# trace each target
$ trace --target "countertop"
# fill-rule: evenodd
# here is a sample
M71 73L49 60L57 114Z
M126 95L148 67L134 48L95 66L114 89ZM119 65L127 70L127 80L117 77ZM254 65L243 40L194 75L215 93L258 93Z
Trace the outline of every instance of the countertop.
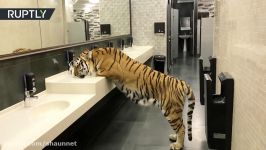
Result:
M33 149L35 150L44 148L45 144L49 143L92 107L115 87L112 82L103 77L86 77L83 79L74 78L66 71L63 72L49 77L45 79L46 90L38 94L37 93L38 99L33 101L32 106L26 108L23 101L1 111L0 112L0 150L10 150ZM149 59L153 54L154 48L151 46L133 46L122 51L132 58L137 60L143 63Z

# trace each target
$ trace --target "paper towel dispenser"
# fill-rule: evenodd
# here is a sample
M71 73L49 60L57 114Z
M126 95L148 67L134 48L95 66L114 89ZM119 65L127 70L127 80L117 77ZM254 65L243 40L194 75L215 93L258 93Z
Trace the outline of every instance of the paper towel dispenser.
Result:
M102 24L100 25L101 35L111 35L111 25L109 24Z
M155 22L154 25L154 33L165 33L165 22Z

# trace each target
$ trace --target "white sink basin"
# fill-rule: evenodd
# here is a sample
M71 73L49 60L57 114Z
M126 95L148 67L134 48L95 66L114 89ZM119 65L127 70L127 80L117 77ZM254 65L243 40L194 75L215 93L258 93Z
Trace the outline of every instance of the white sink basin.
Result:
M46 92L48 93L63 94L95 94L97 98L101 98L111 91L115 86L112 84L111 80L108 80L104 77L96 76L98 77L90 77L86 76L85 78L81 79L70 75L68 71L67 71L60 73L45 79ZM153 54L153 47L151 46L135 46L127 48L126 48L122 51L125 53L130 57L143 63L149 59Z
M153 47L151 46L135 46L127 48L126 48L122 51L125 53L130 57L142 63L146 62L153 54Z
M102 92L104 93L108 91L109 92L114 87L111 81L103 77L93 77L85 76L87 77L81 79L70 75L68 71L67 71L60 73L45 79L46 90L48 93L65 94L97 94L97 92Z
M41 117L39 118L46 117L47 117L55 115L63 111L69 107L70 105L71 104L67 101L53 101L51 102L47 102L33 107L29 112L30 112L32 117L34 118Z
M38 150L44 148L45 144L42 144L54 139L67 128L96 103L95 95L91 94L50 94L45 91L35 95L39 98L36 100L32 100L30 107L24 107L24 100L4 110L0 111L0 144L1 150ZM36 142L40 142L40 145L30 145Z

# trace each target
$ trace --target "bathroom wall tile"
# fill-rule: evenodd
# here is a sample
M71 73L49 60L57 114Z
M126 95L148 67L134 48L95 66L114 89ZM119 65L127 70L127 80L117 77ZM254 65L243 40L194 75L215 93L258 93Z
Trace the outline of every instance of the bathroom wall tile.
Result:
M130 34L130 24L129 5L129 0L101 0L100 7L100 20L101 24L111 24L111 34L112 36L116 36Z
M235 80L234 109L233 118L232 145L232 150L249 149L265 149L266 145L266 142L263 142L259 139L264 139L266 134L266 127L265 129L266 117L263 115L266 114L266 102L265 104L266 90L265 78L266 72L266 43L265 45L266 26L265 17L266 1L256 0L251 1L247 0L237 0L233 1L219 0L215 0L215 17L214 40L214 53L217 57L217 72L229 72Z
M25 63L30 61L30 56L24 56L26 57L15 58L17 59L12 59L1 61L0 66L0 68L6 68L12 66L16 66L14 65Z
M4 108L12 105L18 102L24 98L24 94L23 75L26 73L30 71L29 63L27 62L23 63L22 63L15 65L10 66L1 69L2 79L4 80L0 85L1 89L5 89L5 92L0 95L1 99L2 102L3 100L2 106L0 106L0 107Z
M7 97L8 92L7 87L3 86L6 85L5 74L4 75L5 70L4 69L0 69L0 80L1 78L0 83L1 86L0 91L0 98L1 96L0 101L0 110L5 109L3 108L7 107L7 104L5 104L9 101L7 99L8 95Z
M37 92L39 92L45 90L45 78L55 74L63 71L67 69L67 64L65 58L65 54L63 53L61 54L56 54L42 58L43 59L38 59L31 61L31 70L34 74L35 73L36 78L36 82Z
M166 24L166 13L167 5L166 0L157 0L153 1L147 0L132 0L132 35L134 39L133 45L149 45L154 46L155 50L154 54L166 55L166 34L154 34L154 22L165 22Z
M45 90L44 79L47 77L60 72L66 70L67 64L65 58L65 53L55 52L57 53L51 52L54 54L46 54L34 55L30 57L24 57L16 59L9 60L2 63L0 63L1 65L0 77L1 77L0 87L5 90L1 90L0 95L1 102L0 103L0 110L10 106L18 102L24 98L24 94L23 75L28 72L32 72L35 73L36 81L37 93L41 92L41 91Z

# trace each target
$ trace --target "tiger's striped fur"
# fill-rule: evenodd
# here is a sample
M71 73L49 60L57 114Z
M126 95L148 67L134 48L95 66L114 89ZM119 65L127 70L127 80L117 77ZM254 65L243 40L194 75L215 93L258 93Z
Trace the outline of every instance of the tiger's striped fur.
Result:
M182 114L186 96L188 99L188 111L187 115L188 135L189 140L192 140L192 116L195 103L195 98L191 87L183 80L178 80L175 78L157 71L131 58L119 50L114 48L99 48L91 51L85 50L77 59L70 63L71 72L74 76L83 77L87 75L95 73L99 76L103 76L111 79L122 92L135 103L146 106L154 104L158 106L176 133L174 135L170 135L170 139L176 138L176 143L171 144L171 149L182 149L184 141L185 127L183 123Z

